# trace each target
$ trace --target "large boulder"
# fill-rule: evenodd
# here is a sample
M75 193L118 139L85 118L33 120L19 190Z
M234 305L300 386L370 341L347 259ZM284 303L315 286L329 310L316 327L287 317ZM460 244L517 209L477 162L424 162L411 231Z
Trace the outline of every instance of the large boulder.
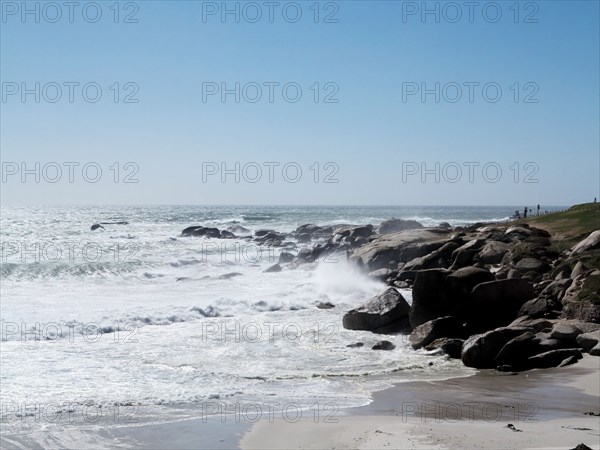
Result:
M550 265L545 262L535 258L523 258L516 264L516 268L522 272L527 272L531 271L539 273L544 273L550 269Z
M473 239L453 251L451 259L453 269L464 267L470 265L473 261L475 256L480 250L485 243L485 239Z
M453 272L447 277L446 282L447 288L453 297L466 299L477 285L495 280L494 275L488 270L472 266L468 266L459 269Z
M600 342L600 330L597 331L586 333L579 334L576 338L576 343L577 341L578 346L582 347L588 353L593 347L597 346Z
M600 248L600 230L596 230L584 239L572 247L571 252L571 256L575 255L580 254L587 251Z
M384 221L379 225L378 230L379 234L388 234L406 230L417 229L423 228L423 225L418 222L412 220L396 219L389 219Z
M516 326L532 328L537 331L540 332L546 329L550 329L554 326L554 321L542 318L533 318L535 317L525 315L519 317L509 324L508 326L513 327L518 327Z
M497 241L488 241L483 247L477 254L475 259L485 264L500 264L504 256L508 251L510 247L508 243Z
M407 262L418 257L424 256L443 246L448 239L448 231L437 229L413 229L379 236L367 243L361 246L354 251L350 259L366 269L368 272L382 268L396 269L399 262Z
M519 279L506 279L484 282L479 284L474 287L471 293L467 309L465 315L468 327L473 333L481 332L510 324L518 315L519 311L523 304L535 296L535 292L532 285L525 280Z
M498 353L495 358L495 362L496 366L509 365L516 369L523 369L527 368L527 364L528 358L539 352L539 341L536 337L536 335L530 332L525 332L507 342Z
M577 344L576 337L583 333L580 329L572 325L558 321L553 327L550 333L550 339L557 339L565 342L572 346L576 346Z
M522 327L503 327L482 334L474 335L469 338L464 342L461 353L462 362L467 366L477 368L492 368L496 367L495 358L507 342L523 333L532 331L531 329Z
M533 356L528 359L528 364L533 368L550 368L559 366L564 360L573 356L579 360L583 357L579 349L570 348L568 349L561 349L553 350Z
M397 325L402 328L406 327L403 319L407 317L410 307L402 295L395 288L388 288L385 292L373 298L363 305L346 313L343 317L343 327L347 329L356 330L365 330L374 331L380 328L385 327L389 329L390 325Z
M449 273L447 270L439 269L430 269L417 272L412 291L413 301L410 310L409 317L411 325L414 328L426 322L443 316L452 315L457 306L450 301L446 288L446 279Z
M464 337L464 330L461 323L457 318L450 316L446 316L429 321L415 328L410 335L409 340L414 350L427 346L439 338L460 338Z
M523 304L519 310L518 316L523 316L525 315L533 317L552 317L557 315L557 310L560 310L561 306L559 302L550 298L539 297L528 301Z

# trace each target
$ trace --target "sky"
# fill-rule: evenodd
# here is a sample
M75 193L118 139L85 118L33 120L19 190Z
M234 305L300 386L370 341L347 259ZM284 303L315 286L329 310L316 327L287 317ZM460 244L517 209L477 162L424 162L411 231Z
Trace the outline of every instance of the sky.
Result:
M2 170L1 205L114 204L487 205L539 204L564 205L587 202L600 195L599 1L478 2L330 1L222 2L184 1L13 2L1 0L0 75L2 86L0 133Z

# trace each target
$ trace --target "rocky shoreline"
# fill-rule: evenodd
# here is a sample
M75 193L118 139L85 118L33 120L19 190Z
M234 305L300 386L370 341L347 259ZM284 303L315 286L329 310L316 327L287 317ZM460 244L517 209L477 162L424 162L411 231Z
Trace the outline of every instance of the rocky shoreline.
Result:
M255 245L280 248L279 261L264 272L277 272L308 264L336 262L341 258L347 259L371 277L389 285L385 292L343 315L343 326L348 329L369 331L382 334L407 334L413 349L423 348L447 354L451 358L460 358L467 367L512 372L574 364L582 358L582 351L600 357L600 230L583 234L570 248L562 249L550 232L523 222L482 224L452 228L447 222L428 229L411 220L389 219L378 226L368 225L320 226L308 223L287 234L271 230L258 230L253 233L239 226L228 230L195 226L183 229L182 236L222 239L243 239ZM411 306L396 288L412 288ZM380 341L373 350L390 350L395 347L389 341ZM335 305L317 305L329 309Z

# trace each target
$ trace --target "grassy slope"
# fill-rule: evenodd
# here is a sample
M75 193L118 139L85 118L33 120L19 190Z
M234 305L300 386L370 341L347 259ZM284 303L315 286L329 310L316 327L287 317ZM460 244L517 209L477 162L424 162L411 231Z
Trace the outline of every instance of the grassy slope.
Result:
M518 220L517 223L527 223L532 226L544 229L548 231L552 234L553 239L560 241L565 241L564 244L570 244L578 241L593 231L600 229L600 203L588 203L574 206L564 211Z

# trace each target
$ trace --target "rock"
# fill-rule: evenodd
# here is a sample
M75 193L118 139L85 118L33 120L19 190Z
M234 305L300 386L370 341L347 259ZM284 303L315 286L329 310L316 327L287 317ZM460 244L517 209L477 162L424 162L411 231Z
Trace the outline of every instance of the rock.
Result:
M379 226L378 229L379 234L388 234L406 230L417 229L423 228L423 225L418 222L412 220L396 219L391 219L383 221Z
M580 334L576 337L576 341L578 345L582 347L584 351L588 352L594 347L600 343L600 330L588 333L584 333Z
M560 321L554 325L550 334L550 339L557 339L562 341L566 341L570 345L576 345L576 338L583 332L578 328L568 324L563 323Z
M281 252L279 256L279 264L288 263L293 261L295 257L292 253L287 252L283 251L285 252Z
M263 273L271 273L280 272L282 271L282 267L278 264L275 264L271 266L263 271Z
M589 333L594 332L600 329L600 324L596 323L588 322L577 319L560 319L560 322L566 324L571 325L579 329L584 333Z
M302 233L304 234L298 234L296 237L296 238L299 243L307 243L311 241L312 239L311 235L307 233Z
M583 274L588 270L586 266L580 261L578 261L571 272L570 277L572 279L574 279Z
M335 305L333 303L329 302L320 302L316 305L318 309L330 309L335 308Z
M507 275L508 280L509 279L518 279L522 278L522 275L519 271L515 269L510 269Z
M556 367L564 360L574 355L578 360L583 357L579 349L570 348L568 349L559 349L546 352L530 357L528 360L531 368L545 368Z
M596 344L589 352L589 354L593 356L600 356L600 344Z
M575 356L570 356L562 361L557 367L563 367L574 364L578 362L578 358Z
M538 334L538 341L539 353L547 352L553 350L564 348L565 346L563 342L559 340L546 338L547 339L539 339L540 337Z
M199 226L193 226L185 228L182 232L180 236L202 237L211 238L222 238L221 232L219 229L215 228Z
M383 268L371 272L367 275L371 278L381 281L385 281L393 275L391 274L395 274L392 270Z
M532 234L532 230L528 228L516 226L512 226L514 227L509 227L505 232L506 235L517 235L523 238L530 236Z
M574 448L570 450L592 450L592 449L583 443L580 443Z
M481 332L502 326L506 326L518 316L520 309L525 302L531 299L535 296L535 292L532 286L526 280L518 279L508 279L504 280L497 280L481 283L473 288L465 315L467 322L467 327L474 332Z
M456 359L460 359L461 355L461 351L464 340L456 338L439 338L429 344L424 348L427 350L438 350L446 354L451 358Z
M485 243L485 239L474 239L461 246L455 250L452 254L451 260L452 264L452 268L456 269L462 267L467 266L472 263L475 256L480 250Z
M450 303L446 290L446 279L449 273L448 271L441 269L431 269L418 272L412 289L413 300L409 315L411 326L414 328L435 318L451 315L456 306Z
M445 244L448 236L448 232L438 229L415 229L379 236L354 251L350 259L365 267L368 272L382 268L395 269L399 262L407 262L418 257L424 256L441 247Z
M388 288L386 291L368 301L365 305L347 312L343 317L343 327L347 329L358 330L368 330L372 331L382 327L391 325L399 322L408 315L410 307L402 295L395 288Z
M508 341L526 332L531 331L531 329L520 327L513 328L507 327L503 327L482 334L474 335L469 338L464 342L461 353L462 363L469 367L480 368L495 368L495 357Z
M364 346L364 343L362 342L359 342L355 343L346 345L346 347L351 348L359 348Z
M242 274L243 273L234 272L230 272L232 273L227 273L219 276L218 279L222 279L220 280L226 279L230 279L237 276L241 276Z
M471 266L467 266L456 270L447 277L446 282L447 287L455 297L466 297L470 295L473 289L476 286L482 283L495 281L494 275L488 270Z
M498 365L509 364L517 370L527 368L523 365L527 362L528 358L538 353L539 347L539 342L536 338L536 335L530 332L526 332L507 342L498 353L495 358L495 364Z
M483 247L476 256L476 259L480 261L485 264L500 264L505 254L508 252L510 245L506 243L498 241L488 241Z
M540 298L541 297L551 298L560 302L564 296L565 292L573 281L569 278L563 278L565 279L556 280L552 282L545 287L540 294Z
M549 264L534 258L522 258L516 265L517 269L524 272L533 271L538 273L542 273L547 272L550 268Z
M229 231L225 230L221 230L220 235L221 238L224 239L231 239L236 237L235 234Z
M548 298L537 298L528 301L522 305L518 313L519 316L528 315L534 317L546 317L552 315L553 311L560 309L560 304L556 301L552 299Z
M451 256L454 250L459 247L459 243L452 241L446 243L438 249L424 256L415 258L403 265L402 270L420 270L436 268L449 268L451 261Z
M105 229L102 225L98 224L93 224L91 227L91 231L94 231L101 228L101 229Z
M395 349L395 345L389 341L385 340L384 340L377 342L372 348L372 350L391 350Z
M600 248L600 230L596 230L587 237L571 248L571 256L575 255L580 254L587 251Z
M440 338L461 338L464 334L462 324L456 317L448 316L434 319L418 326L414 329L409 338L410 343L415 350L426 346L430 344L434 341Z
M514 327L518 326L531 328L538 332L540 332L545 329L551 329L555 323L553 321L541 318L534 318L530 316L520 316L507 326Z

